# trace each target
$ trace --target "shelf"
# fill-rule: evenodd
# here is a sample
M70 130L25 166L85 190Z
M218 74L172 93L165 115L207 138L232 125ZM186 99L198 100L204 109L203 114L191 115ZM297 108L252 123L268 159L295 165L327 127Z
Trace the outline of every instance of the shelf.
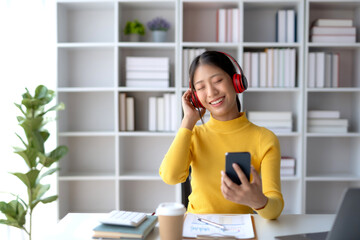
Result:
M342 173L344 174L339 173L336 173L332 174L320 174L308 176L305 177L306 181L317 182L340 182L344 181L346 182L350 182L354 181L355 182L359 182L360 180L360 176L355 175L351 173Z
M242 45L247 48L299 48L301 45L298 43L292 43L274 42L244 42Z
M244 52L259 52L269 48L283 49L292 47L296 53L296 88L250 88L239 96L243 111L291 111L293 119L293 130L288 133L277 133L282 156L290 156L296 159L296 176L281 176L282 192L285 202L284 213L296 214L313 213L333 213L337 207L342 191L348 187L360 187L360 69L360 42L352 44L332 43L313 43L308 40L311 23L318 18L351 18L357 30L357 41L360 36L360 1L310 0L283 0L279 1L257 0L83 0L57 0L57 101L65 103L66 109L57 115L58 143L69 146L69 154L59 162L60 171L58 176L59 190L59 218L70 212L108 212L114 209L121 209L148 212L153 212L161 201L181 201L181 190L179 184L175 186L165 184L158 174L159 167L177 132L149 132L148 102L150 97L160 97L167 93L175 94L177 114L176 123L180 126L182 116L181 97L188 88L188 80L183 71L183 54L185 49L196 48L225 52L236 58L242 67ZM145 57L168 57L170 61L168 88L126 88L126 56ZM339 88L307 88L308 53L318 51L339 53L340 57ZM307 114L308 110L321 110L340 111L340 118L349 119L349 133L307 133ZM240 12L238 42L217 42L216 15L219 8L237 8ZM283 9L294 9L296 17L296 43L276 42L276 13ZM135 99L135 131L119 131L119 96L121 92ZM152 41L151 31L145 26L148 21L160 15L171 23L166 42L158 43ZM147 33L137 42L131 42L123 32L126 21L137 19L144 24Z
M175 92L176 89L174 87L164 88L143 88L125 87L119 87L116 89L120 92Z
M157 43L153 42L121 42L117 44L117 47L125 48L148 48L171 49L175 48L176 44L173 42L174 43L168 42Z
M66 93L75 92L114 92L114 88L108 87L63 87L61 88L57 88L57 92L62 92Z

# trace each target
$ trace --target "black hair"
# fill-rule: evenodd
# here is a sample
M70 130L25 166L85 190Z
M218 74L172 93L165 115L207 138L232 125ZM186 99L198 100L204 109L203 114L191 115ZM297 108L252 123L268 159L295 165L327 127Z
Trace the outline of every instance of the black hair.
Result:
M189 69L189 76L190 86L193 96L195 91L194 82L194 75L197 68L202 65L212 65L217 67L221 69L225 72L230 76L230 79L232 79L234 74L237 73L234 64L230 59L228 56L221 52L215 51L206 51L200 55L197 56L192 62ZM241 110L241 105L240 101L238 97L236 97L236 101L239 113ZM198 109L201 120L204 124L203 118L201 116L200 109Z

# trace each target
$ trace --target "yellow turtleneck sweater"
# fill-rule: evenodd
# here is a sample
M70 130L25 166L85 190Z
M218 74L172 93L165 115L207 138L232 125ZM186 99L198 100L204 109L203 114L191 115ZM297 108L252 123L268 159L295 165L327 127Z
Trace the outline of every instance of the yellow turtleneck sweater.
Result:
M189 197L188 211L194 213L226 213L230 214L243 213L253 213L253 209L247 206L238 204L225 199L221 192L221 170L225 170L225 152L250 152L251 156L251 163L262 178L262 189L264 194L268 199L266 206L262 209L257 211L258 214L267 219L275 219L281 214L284 204L283 198L281 193L280 172L280 148L278 139L271 131L265 128L257 126L248 121L243 112L240 117L229 121L219 121L211 117L209 121L203 125L194 127L193 132L186 128L180 128L173 142L163 160L159 170L159 173L165 183L170 184L177 184L185 181L189 173L189 165L192 169L191 180L192 192Z

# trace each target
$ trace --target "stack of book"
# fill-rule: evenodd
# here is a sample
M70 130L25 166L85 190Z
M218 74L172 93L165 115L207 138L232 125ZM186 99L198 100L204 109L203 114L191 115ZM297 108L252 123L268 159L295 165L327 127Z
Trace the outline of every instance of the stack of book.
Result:
M147 216L147 219L137 227L124 226L116 225L101 224L97 226L93 229L93 239L135 239L145 239L154 227L157 222L157 216Z
M240 37L240 11L237 7L233 9L218 9L216 15L216 38L217 42L239 42Z
M339 64L340 57L338 53L322 52L310 52L308 55L308 88L322 88L339 87Z
M192 62L194 58L206 51L206 49L204 48L193 48L189 49L183 49L183 84L182 82L183 87L189 87L189 69Z
M165 88L169 87L169 58L165 57L126 57L126 87L155 88Z
M277 42L285 42L292 43L296 41L296 20L295 11L293 10L278 10L277 14L276 15L276 31L277 33L276 38Z
M176 118L177 120L176 109L176 98L175 94L171 93L166 93L159 97L149 97L149 103L148 124L149 131L176 131L177 125Z
M311 133L347 133L348 131L348 119L340 119L340 112L338 111L313 110L312 110L308 112L308 132Z
M275 133L288 133L292 132L292 114L291 112L283 111L249 111L247 116L249 121L259 126L261 126L267 128Z
M310 30L310 34L311 42L321 43L322 42L345 43L356 43L356 29L353 25L353 19L317 19L313 24Z
M122 131L135 131L135 102L134 97L127 96L126 93L120 93L119 96L119 130Z
M249 87L283 87L288 88L296 86L296 50L291 48L283 49L274 49L270 48L265 50L265 52L244 52L243 67L244 73L248 80Z
M281 157L280 168L280 175L283 176L295 176L295 159L292 157L287 156L283 156Z

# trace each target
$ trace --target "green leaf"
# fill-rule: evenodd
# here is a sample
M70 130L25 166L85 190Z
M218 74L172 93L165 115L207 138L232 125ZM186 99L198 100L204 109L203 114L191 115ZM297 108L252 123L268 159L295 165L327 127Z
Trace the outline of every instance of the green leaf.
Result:
M31 190L32 191L31 198L31 203L30 208L33 209L41 199L42 196L50 189L50 185L48 184L44 185L40 184L37 184L36 187Z
M41 131L39 132L44 142L47 140L50 135L50 133L46 130Z
M43 178L56 172L61 168L53 168L51 169L50 169L44 173L38 178L37 183L38 184L42 178Z
M26 114L22 108L22 106L20 104L14 103L17 108L22 112L25 117L26 115Z
M25 147L27 148L28 146L22 138L16 133L15 133L17 137L21 140Z
M55 201L59 198L58 197L57 195L53 195L55 196L51 196L43 199L40 201L45 204L48 203Z
M68 152L68 147L63 145L59 146L50 153L49 156L51 158L58 160L65 156Z
M7 220L1 220L1 223L20 228L23 228L24 225L26 220L25 218L27 211L25 210L23 205L17 200L13 200L8 203L4 202L0 202L0 211L6 216Z
M35 169L33 169L31 170L25 174L21 173L11 173L14 175L18 177L27 187L31 189L32 188L35 186L36 180L39 174L39 170Z
M25 161L29 168L32 168L36 166L36 161L37 153L36 149L30 148L24 150L20 148L15 148L15 153L21 156Z
M39 114L39 116L43 116L44 115L48 112L53 111L63 110L65 109L65 105L64 103L60 103L52 107L46 111L41 114Z
M35 93L34 98L38 99L45 98L48 92L47 86L46 88L44 85L40 85L35 89Z

